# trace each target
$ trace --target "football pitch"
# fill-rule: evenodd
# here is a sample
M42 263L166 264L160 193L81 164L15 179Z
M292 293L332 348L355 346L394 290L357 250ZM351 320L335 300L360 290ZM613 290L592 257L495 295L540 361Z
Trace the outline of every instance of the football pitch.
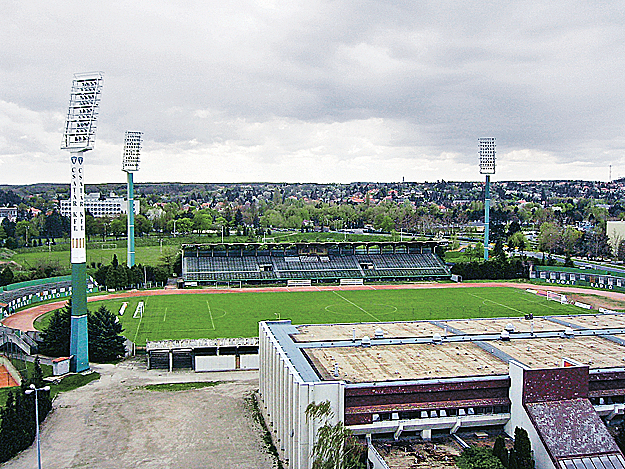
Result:
M239 337L253 337L258 335L258 322L265 320L289 319L295 324L310 324L402 321L488 317L517 317L526 315L580 314L579 308L560 304L524 290L513 288L486 287L476 288L393 290L329 291L309 292L269 292L169 295L126 298L92 303L88 306L92 310L103 304L117 314L124 302L128 303L120 319L124 328L124 335L141 347L149 340ZM137 311L138 302L143 302L143 313Z

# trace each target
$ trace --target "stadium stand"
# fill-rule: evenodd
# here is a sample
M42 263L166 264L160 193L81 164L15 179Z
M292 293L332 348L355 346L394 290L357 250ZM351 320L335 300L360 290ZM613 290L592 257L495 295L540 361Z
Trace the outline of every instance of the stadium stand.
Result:
M183 245L183 278L185 282L196 282L206 284L228 281L239 281L247 283L285 283L291 280L310 280L314 282L334 282L342 279L389 280L417 280L450 278L449 268L433 253L437 242L410 241L405 242L354 243L342 242L338 243L246 244Z
M11 314L20 308L34 303L51 299L63 298L71 295L71 276L63 276L29 281L12 284L4 287L0 294L0 304L7 305L2 307L2 312L4 316ZM90 277L87 278L87 288L89 292L98 291L98 284Z

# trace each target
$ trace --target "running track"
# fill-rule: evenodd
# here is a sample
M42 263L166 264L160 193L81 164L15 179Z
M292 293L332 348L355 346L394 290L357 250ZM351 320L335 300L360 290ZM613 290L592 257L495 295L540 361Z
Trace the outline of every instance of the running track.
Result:
M489 282L485 283L428 283L389 285L324 286L300 287L276 287L233 289L208 289L186 290L173 289L138 291L131 291L88 297L88 303L99 301L132 297L164 295L232 293L310 291L359 290L412 289L457 288L492 287L509 287L523 289L527 288L585 294L592 294L618 300L625 301L625 293L609 291L550 285L548 287L525 283L505 282ZM4 319L2 323L6 326L24 331L35 330L34 323L36 318L50 311L61 308L67 300L63 300L39 305L23 310Z

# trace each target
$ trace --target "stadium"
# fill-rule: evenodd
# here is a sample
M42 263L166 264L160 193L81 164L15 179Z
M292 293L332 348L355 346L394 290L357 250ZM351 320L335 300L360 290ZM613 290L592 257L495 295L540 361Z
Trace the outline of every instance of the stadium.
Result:
M207 285L228 282L239 282L247 284L260 284L264 283L300 285L347 280L357 283L373 281L432 280L449 279L450 271L435 253L437 243L433 241L390 242L339 242L279 244L275 243L200 244L182 245L182 275L185 285Z

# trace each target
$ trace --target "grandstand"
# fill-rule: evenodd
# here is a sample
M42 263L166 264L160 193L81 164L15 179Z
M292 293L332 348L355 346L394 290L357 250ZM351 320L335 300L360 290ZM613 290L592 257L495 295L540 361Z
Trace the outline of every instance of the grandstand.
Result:
M62 276L33 280L11 284L0 288L0 311L5 317L13 313L18 309L29 305L33 303L71 296L71 276ZM98 291L98 285L91 277L87 277L87 288L88 292L94 292Z
M343 279L363 279L367 281L436 280L450 278L450 271L434 252L438 243L431 241L408 241L404 242L378 242L362 243L342 242L282 244L244 243L202 245L198 244L183 245L182 269L184 282L190 283L213 284L226 281L240 281L246 283L285 283L291 280L309 280L313 282L334 282Z

